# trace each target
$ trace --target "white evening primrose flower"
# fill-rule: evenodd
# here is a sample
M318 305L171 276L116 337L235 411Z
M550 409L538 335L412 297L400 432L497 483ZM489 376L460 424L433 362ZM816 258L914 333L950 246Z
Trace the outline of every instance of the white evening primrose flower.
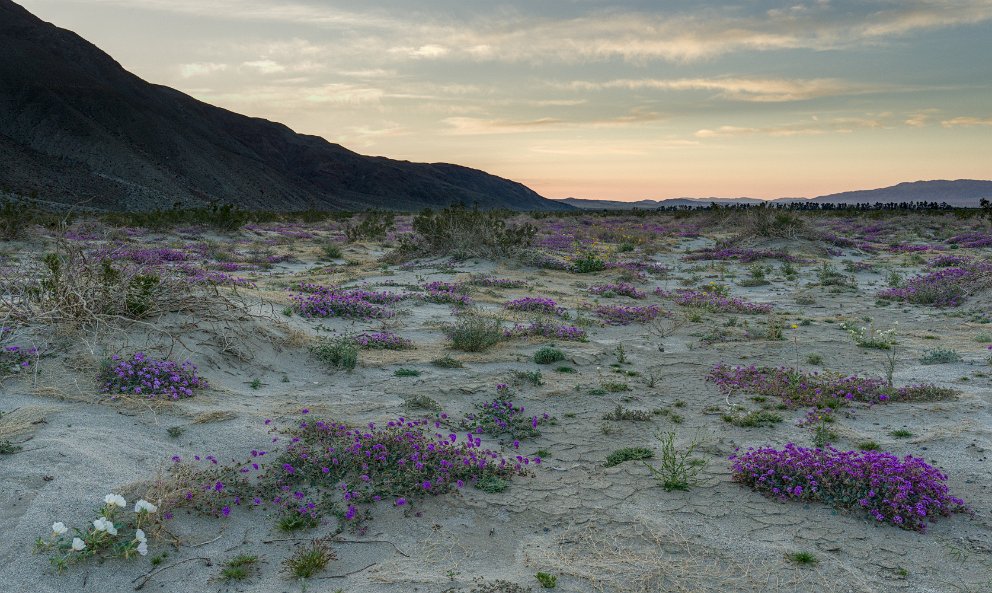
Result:
M93 521L93 526L96 531L102 532L107 530L107 525L108 521L105 517L101 517L98 519Z
M115 536L119 533L113 522L109 520L106 520L105 523L107 533L113 536Z
M143 556L147 555L148 551L148 547L146 542L140 542L137 548L138 553Z
M104 500L105 504L117 506L122 508L127 505L125 498L123 496L116 494L107 494Z
M144 511L146 511L151 514L157 512L157 506L141 498L135 505L134 511L137 513Z
M135 538L138 542L143 543L147 541L146 535L144 531L141 529L137 529L135 533Z
M68 529L63 522L55 522L52 526L52 530L54 534L60 536L66 533Z
M71 549L75 551L81 551L87 547L84 541L78 537L75 537L72 542Z

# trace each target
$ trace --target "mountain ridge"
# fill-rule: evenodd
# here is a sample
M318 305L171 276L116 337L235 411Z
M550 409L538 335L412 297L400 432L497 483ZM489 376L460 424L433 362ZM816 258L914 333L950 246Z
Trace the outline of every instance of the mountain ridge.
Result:
M174 89L144 81L77 34L42 21L11 0L0 0L0 46L5 47L0 73L0 191L68 204L81 203L100 210L142 210L180 205L190 207L222 202L253 209L285 210L313 208L358 210L372 207L409 210L463 203L488 208L508 208L518 210L568 210L568 205L544 198L524 185L471 168L445 163L417 163L359 154L317 136L297 133L281 123L241 115L203 102Z

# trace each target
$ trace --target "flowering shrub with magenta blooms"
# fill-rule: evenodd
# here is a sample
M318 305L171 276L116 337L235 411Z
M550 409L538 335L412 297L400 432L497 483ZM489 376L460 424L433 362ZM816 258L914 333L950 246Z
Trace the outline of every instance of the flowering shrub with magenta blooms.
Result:
M365 349L405 350L415 348L412 341L401 337L391 332L385 331L379 332L364 333L355 337L355 342L360 348Z
M738 297L728 297L711 291L679 290L674 293L673 297L675 303L681 306L694 306L713 312L725 312L749 314L757 314L768 313L773 309L771 304L753 303Z
M883 379L835 374L806 373L787 368L758 367L753 365L732 367L721 363L715 366L707 376L707 380L716 384L722 392L730 394L738 391L778 397L789 407L807 406L824 407L835 407L846 402L855 401L870 403L882 403L890 401L923 401L945 399L954 394L953 390L928 384L909 385L897 388L889 387Z
M705 248L690 253L683 258L687 261L714 260L737 260L743 263L749 263L763 259L776 259L784 262L805 263L809 261L780 250L762 250L747 248Z
M876 451L840 451L831 447L820 449L802 448L790 443L781 450L767 447L753 448L731 457L734 480L763 494L783 500L815 501L846 509L862 509L878 521L889 523L908 530L924 531L928 522L966 509L963 501L950 495L946 484L947 476L921 459L907 455L901 459L892 453Z
M208 458L214 465L193 475L182 498L186 504L220 515L229 515L232 506L269 504L315 518L327 512L349 521L358 517L360 507L364 507L366 517L370 506L381 501L401 507L423 497L441 495L485 479L509 479L527 474L529 466L541 464L540 458L519 455L507 458L494 450L483 448L481 439L472 434L459 435L443 429L444 413L434 420L415 420L401 417L381 425L351 426L337 421L312 418L303 410L304 418L294 428L276 431L288 440L282 452L253 451L246 463L223 466Z
M946 267L930 273L916 276L906 281L904 286L884 290L878 293L879 298L940 307L957 307L962 303L965 297L983 283L987 283L992 271L992 263L984 262L975 262L970 265L959 267Z
M601 305L594 308L595 315L612 325L626 325L632 323L643 323L651 321L664 312L657 305L639 306L609 305Z
M589 293L604 296L627 296L631 298L640 299L646 296L644 292L638 290L633 284L626 282L613 283L594 285L589 288Z
M441 281L436 281L428 283L424 287L425 293L424 300L428 302L439 303L447 303L459 306L467 306L472 303L472 299L466 294L463 286L459 283L453 283Z
M197 374L197 368L189 359L181 364L173 361L148 358L144 353L138 352L128 359L115 355L103 365L99 377L101 391L115 397L126 395L139 395L149 398L167 398L175 400L194 396L194 390L208 387L208 382Z
M37 357L39 352L36 347L24 347L16 345L9 345L0 347L0 375L10 370L15 370L25 369L31 366L31 360ZM0 337L4 333L0 330ZM0 328L1 330L6 328Z
M504 336L508 338L519 337L530 337L535 336L539 337L556 338L561 340L574 341L587 341L587 335L584 329L574 326L566 325L542 320L538 320L527 325L517 324L512 328L503 330Z
M394 311L377 303L396 302L406 297L395 293L366 291L361 289L347 290L303 283L300 287L302 292L291 296L300 314L306 317L340 317L366 319L388 318L396 315Z
M515 439L537 437L541 434L539 426L546 423L553 423L554 419L547 414L530 416L526 415L524 406L515 406L510 400L503 398L498 398L492 401L476 405L476 412L467 414L460 423L461 429L480 434L488 434L494 436L507 435Z
M566 310L558 305L555 300L545 297L524 297L509 301L504 304L505 308L510 310L541 313L559 316L565 316Z

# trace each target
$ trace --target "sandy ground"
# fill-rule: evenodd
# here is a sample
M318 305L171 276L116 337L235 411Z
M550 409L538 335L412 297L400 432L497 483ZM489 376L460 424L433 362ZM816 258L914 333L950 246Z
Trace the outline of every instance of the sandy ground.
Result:
M809 319L783 341L753 340L706 344L700 337L727 324L728 314L709 314L699 323L589 327L589 342L558 342L577 372L564 375L534 364L530 357L546 340L513 340L480 355L448 351L437 323L451 320L450 306L407 301L385 326L417 343L416 351L364 353L354 372L331 372L309 357L304 345L315 336L382 328L384 323L286 317L286 286L297 281L414 285L486 271L529 281L528 289L474 289L479 307L496 312L505 299L531 294L552 296L576 315L588 284L615 279L613 271L583 276L485 260L423 261L404 266L380 266L378 245L350 245L343 256L362 265L328 267L301 247L298 261L255 274L260 289L240 291L247 308L235 318L213 320L209 301L201 314L156 320L157 331L134 327L104 335L49 338L50 352L32 371L7 378L0 386L0 426L23 451L0 457L0 590L10 593L156 591L362 592L539 590L535 572L558 574L557 590L583 592L689 591L992 592L992 497L988 474L992 464L992 372L974 335L991 327L945 311L903 305L877 306L872 293L884 287L887 268L910 274L920 267L901 255L874 255L882 271L856 273L857 289L833 291L815 285L816 265L802 265L799 281L784 280L773 262L768 285L748 288L735 285L747 275L746 265L684 262L684 251L713 243L705 238L676 241L650 258L673 269L669 278L653 277L638 287L676 289L682 277L727 282L739 297L773 304L787 324ZM88 520L106 492L126 492L132 501L143 484L168 468L170 456L212 455L234 461L270 439L263 419L291 420L300 408L358 424L411 413L404 399L427 394L454 417L493 397L497 382L513 383L516 403L557 416L558 423L522 445L522 452L550 451L541 468L497 495L468 488L463 494L431 498L405 509L382 505L365 534L345 532L331 540L338 559L306 584L287 579L280 564L296 547L336 531L333 518L310 531L283 534L263 511L235 512L225 520L177 510L168 528L182 544L153 539L150 557L79 564L57 575L45 555L32 553L33 543L57 519L76 526ZM811 443L809 430L795 425L805 410L784 410L785 421L767 428L738 428L720 420L727 403L752 405L743 394L727 400L704 376L715 363L801 366L880 376L884 359L879 351L858 349L839 323L867 315L898 334L896 384L928 381L960 390L952 401L851 408L837 423L839 449L870 438L894 453L919 455L948 472L952 492L966 500L976 513L942 519L922 534L876 524L864 516L823 506L774 502L731 482L727 458L737 447ZM113 402L99 394L92 376L101 357L128 347L195 360L213 387L189 400L163 404ZM698 435L707 464L700 484L687 492L665 492L638 462L603 468L605 456L624 445L657 448L656 433L676 430L683 445ZM262 556L261 571L248 581L226 583L218 578L222 562L242 551ZM685 418L678 425L662 414L647 422L613 422L602 417L619 404L642 411L668 407ZM964 357L960 363L921 366L917 361L925 349L954 348ZM544 386L514 383L512 371L543 371ZM604 380L625 380L631 391L589 395ZM812 567L795 566L784 555L806 549L820 560ZM428 362L447 353L466 362L464 369L441 369ZM480 580L517 582L523 589L481 589ZM627 353L623 377L612 368L618 343ZM421 370L420 377L394 377L400 366ZM645 300L679 312L671 302L651 295ZM40 248L41 239L20 246L19 256ZM906 427L914 437L893 439L891 430ZM737 316L761 328L766 316ZM813 352L824 358L819 368L804 361ZM849 250L833 262L866 258ZM178 439L166 434L172 425L185 428ZM798 305L797 294L811 295L815 303ZM148 559L168 553L157 567Z

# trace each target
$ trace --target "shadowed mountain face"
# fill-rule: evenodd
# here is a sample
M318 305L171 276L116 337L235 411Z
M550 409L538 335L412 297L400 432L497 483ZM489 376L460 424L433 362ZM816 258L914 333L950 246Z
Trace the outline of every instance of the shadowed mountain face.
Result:
M218 201L255 209L418 209L462 202L488 208L531 210L571 209L562 203L544 199L524 185L468 168L450 164L422 164L360 155L321 138L296 133L282 124L245 116L203 103L171 88L150 84L125 70L109 56L74 33L43 22L12 1L0 0L0 189L37 197L42 200L67 203L85 202L91 208L136 210L169 207L176 201L190 207Z

